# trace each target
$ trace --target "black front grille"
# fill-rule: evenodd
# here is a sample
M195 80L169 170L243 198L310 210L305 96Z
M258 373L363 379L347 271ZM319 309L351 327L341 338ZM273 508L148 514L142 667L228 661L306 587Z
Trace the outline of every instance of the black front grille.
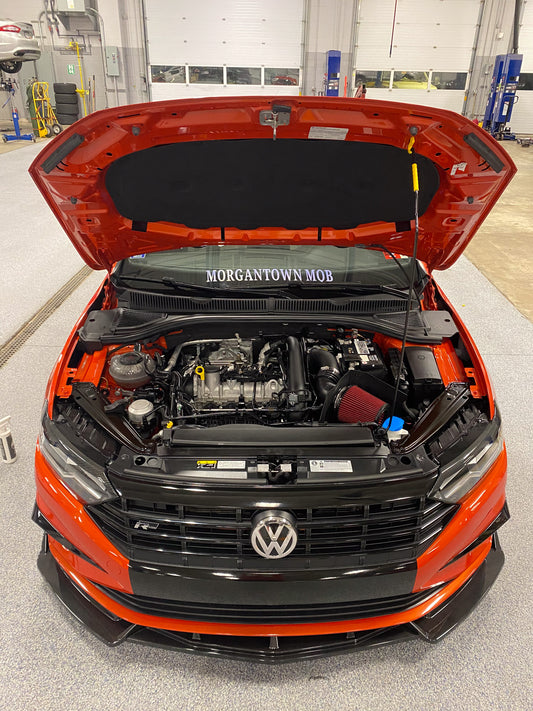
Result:
M253 549L250 539L253 517L258 510L233 507L206 508L123 498L88 508L90 514L108 538L131 560L166 562L175 565L219 566L224 558L229 564L242 567L244 563L249 567L264 561ZM456 507L422 497L412 497L387 502L336 507L289 509L297 519L298 543L288 558L275 561L276 565L329 557L357 557L356 563L368 565L413 560L436 538L454 513Z
M384 615L401 613L423 603L438 592L439 588L378 599L322 604L288 605L228 605L169 600L129 594L97 585L109 597L120 604L135 612L161 617L208 622L247 624L288 624L315 623L370 618Z

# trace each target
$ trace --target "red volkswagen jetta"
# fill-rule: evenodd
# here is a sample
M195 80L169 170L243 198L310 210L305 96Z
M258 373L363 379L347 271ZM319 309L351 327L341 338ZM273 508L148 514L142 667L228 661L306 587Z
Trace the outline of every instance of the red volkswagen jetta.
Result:
M495 531L509 518L505 500L506 454L490 382L475 343L431 275L456 261L512 177L516 168L501 146L468 119L447 111L380 101L307 97L176 100L110 109L82 119L48 144L30 168L33 179L86 263L108 275L76 325L50 378L36 457L37 493L34 520L45 531L38 567L66 606L109 645L131 640L269 662L342 652L417 636L433 643L464 619L496 579L504 560Z

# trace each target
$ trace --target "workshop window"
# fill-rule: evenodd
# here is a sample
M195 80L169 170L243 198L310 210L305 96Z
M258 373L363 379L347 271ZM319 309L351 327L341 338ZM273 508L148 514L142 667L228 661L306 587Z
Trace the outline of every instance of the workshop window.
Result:
M459 73L455 72L443 72L433 71L431 78L431 88L436 88L440 90L464 90L466 85L467 73L463 72Z
M518 82L517 90L520 91L529 90L533 90L533 73L525 73L520 75Z
M223 68L214 66L189 66L189 79L190 83L222 84L223 84Z
M227 84L256 85L261 85L261 68L232 67L227 67Z
M383 88L387 89L389 88L391 73L390 71L374 70L356 70L356 86L363 84L368 88Z
M185 66L180 65L176 66L172 65L151 65L151 78L153 83L185 83L186 77Z
M436 88L428 86L429 74L428 72L416 71L401 71L395 70L393 80L393 88L397 89L422 90L426 90L430 88Z
M278 85L295 86L299 85L299 68L265 68L265 84L270 85Z

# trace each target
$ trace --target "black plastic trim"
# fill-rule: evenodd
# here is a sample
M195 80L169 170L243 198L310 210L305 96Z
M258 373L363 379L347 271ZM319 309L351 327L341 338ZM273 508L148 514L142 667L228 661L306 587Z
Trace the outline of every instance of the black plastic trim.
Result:
M430 437L437 433L468 401L471 395L467 384L461 383L450 383L442 393L436 397L412 428L409 434L399 442L391 444L391 451L400 454L405 454L413 451L422 444Z
M237 313L229 309L209 314L169 315L165 313L145 312L122 308L110 310L91 311L79 332L80 342L86 352L91 353L101 349L105 344L127 344L150 338L158 338L176 329L191 329L220 322L226 323L230 316L233 323L245 326L249 323L275 324L279 329L280 315L284 323L314 324L323 319L329 324L350 325L363 330L379 331L385 335L396 337L401 336L405 317L404 313L377 313L365 317L355 314L307 313L303 304L302 312L284 314L282 310L273 309L267 313L259 311ZM443 338L455 335L457 329L450 314L445 311L411 312L408 333L408 339L415 342L440 344Z
M198 446L236 447L271 446L312 447L352 446L356 445L370 447L374 446L374 440L369 428L352 425L297 426L285 428L275 428L267 426L250 424L240 425L223 425L202 429L186 429L174 426L171 431L170 441L171 445Z
M45 534L41 551L38 557L38 568L45 579L51 586L57 596L73 616L89 628L97 637L110 646L119 645L133 631L136 626L117 617L104 609L79 589L63 571L53 557L49 549L47 538Z
M67 539L53 527L43 514L35 502L32 514L32 521L38 525L45 533L53 538L65 548L92 565L102 570L104 570L97 563L78 549Z
M491 588L504 564L504 557L496 533L493 535L491 551L477 570L456 593L449 598L439 607L424 617L411 623L413 627L426 641L434 643L439 641L457 627L473 610Z
M447 564L450 565L480 545L504 525L510 518L510 514L507 503L505 502L504 506L498 515L483 533L467 547L464 549Z
M469 133L463 137L465 142L479 154L489 165L496 173L500 173L504 166L504 164L492 150L475 133Z
M150 453L154 448L152 443L145 443L129 423L123 419L107 413L105 409L106 402L100 392L93 383L85 382L74 382L72 386L72 400L91 417L109 434L116 438L120 443L129 447L134 451L140 453Z
M58 166L61 161L67 156L85 140L84 136L75 133L63 142L41 165L41 167L45 173L49 173Z

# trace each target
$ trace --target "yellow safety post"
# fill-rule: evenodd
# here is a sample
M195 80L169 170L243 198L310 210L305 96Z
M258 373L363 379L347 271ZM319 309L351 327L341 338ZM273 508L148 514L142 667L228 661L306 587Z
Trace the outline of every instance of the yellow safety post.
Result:
M81 59L79 49L79 42L71 40L68 47L72 49L76 49L79 70L80 76L80 80L81 88L76 90L79 95L81 96L83 104L84 116L87 116L86 96L89 92L84 89L82 66L81 63Z

